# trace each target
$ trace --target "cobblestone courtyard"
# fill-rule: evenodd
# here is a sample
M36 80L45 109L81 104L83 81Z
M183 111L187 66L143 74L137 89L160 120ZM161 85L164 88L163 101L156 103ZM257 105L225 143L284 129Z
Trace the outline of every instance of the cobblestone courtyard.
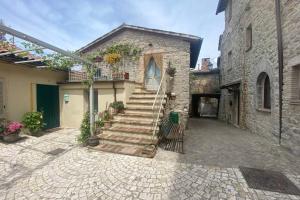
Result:
M40 137L29 137L15 144L8 144L0 143L0 199L127 199L281 199L300 199L300 197L271 192L249 189L236 164L248 164L244 162L239 163L230 158L234 164L231 166L222 159L212 157L200 159L198 155L203 156L206 152L198 152L202 147L197 149L190 146L195 140L197 129L192 125L187 133L186 154L182 155L159 150L158 155L153 159L140 158L99 152L77 145L75 138L79 133L77 130L69 129L60 130ZM283 172L300 188L300 176L292 167ZM65 150L57 155L52 155L47 152L58 148ZM288 164L288 160L282 160L282 154L276 154L279 160ZM210 146L212 151L219 151Z

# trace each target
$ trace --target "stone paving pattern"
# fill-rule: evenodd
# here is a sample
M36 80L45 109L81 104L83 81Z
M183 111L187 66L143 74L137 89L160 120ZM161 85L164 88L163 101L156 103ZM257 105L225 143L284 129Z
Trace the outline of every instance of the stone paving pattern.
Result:
M36 138L29 136L25 139L14 144L8 144L0 143L0 200L5 199L117 199L221 199L300 199L300 196L295 196L251 189L247 185L238 168L209 166L198 163L162 159L165 152L159 149L159 156L153 159L106 153L83 147L77 144L75 138L79 134L79 130L65 129ZM63 153L53 156L46 153L57 148L66 149ZM290 179L300 186L300 175L288 174Z

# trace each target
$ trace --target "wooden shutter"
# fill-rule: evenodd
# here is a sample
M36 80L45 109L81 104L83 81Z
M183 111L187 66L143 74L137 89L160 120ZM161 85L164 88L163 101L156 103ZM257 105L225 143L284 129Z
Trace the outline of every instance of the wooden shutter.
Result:
M4 88L3 81L0 80L0 117L2 117L4 113Z

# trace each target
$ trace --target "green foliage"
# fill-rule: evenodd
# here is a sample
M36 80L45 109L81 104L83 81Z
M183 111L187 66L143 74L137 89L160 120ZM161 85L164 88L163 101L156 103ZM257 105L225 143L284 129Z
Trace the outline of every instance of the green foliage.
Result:
M102 120L99 120L95 121L95 124L96 128L100 128L104 126L104 122Z
M5 130L5 126L1 124L0 125L0 134L2 134Z
M142 49L132 44L128 43L115 43L113 44L105 49L106 50L100 50L90 53L87 56L86 54L86 58L90 60L90 61L94 61L97 57L103 57L106 55L113 54L117 54L121 55L121 58L137 59L140 55L142 51Z
M75 60L69 57L64 56L60 54L55 53L53 54L49 54L43 57L45 60L46 65L50 67L48 68L54 69L67 70L74 66L76 64L78 64Z
M118 112L123 110L124 109L124 105L122 101L117 101L112 103L111 102L110 106L118 111Z
M40 112L28 112L23 115L22 123L23 123L25 128L27 128L30 132L32 134L37 134L45 125L45 123L43 123L43 114Z
M111 118L110 114L108 110L104 110L106 111L103 111L102 116L103 121L109 121Z
M77 138L77 141L81 143L86 143L90 136L90 123L89 112L86 112L84 115L84 117L81 124L80 129L81 133L80 134Z

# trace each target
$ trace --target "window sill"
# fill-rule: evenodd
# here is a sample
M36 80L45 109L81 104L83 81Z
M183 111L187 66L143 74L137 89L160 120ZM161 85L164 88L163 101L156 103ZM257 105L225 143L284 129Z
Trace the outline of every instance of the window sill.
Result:
M300 100L294 99L295 100L290 100L290 104L293 105L300 105Z
M261 108L257 108L256 110L260 112L269 113L271 113L271 109Z

